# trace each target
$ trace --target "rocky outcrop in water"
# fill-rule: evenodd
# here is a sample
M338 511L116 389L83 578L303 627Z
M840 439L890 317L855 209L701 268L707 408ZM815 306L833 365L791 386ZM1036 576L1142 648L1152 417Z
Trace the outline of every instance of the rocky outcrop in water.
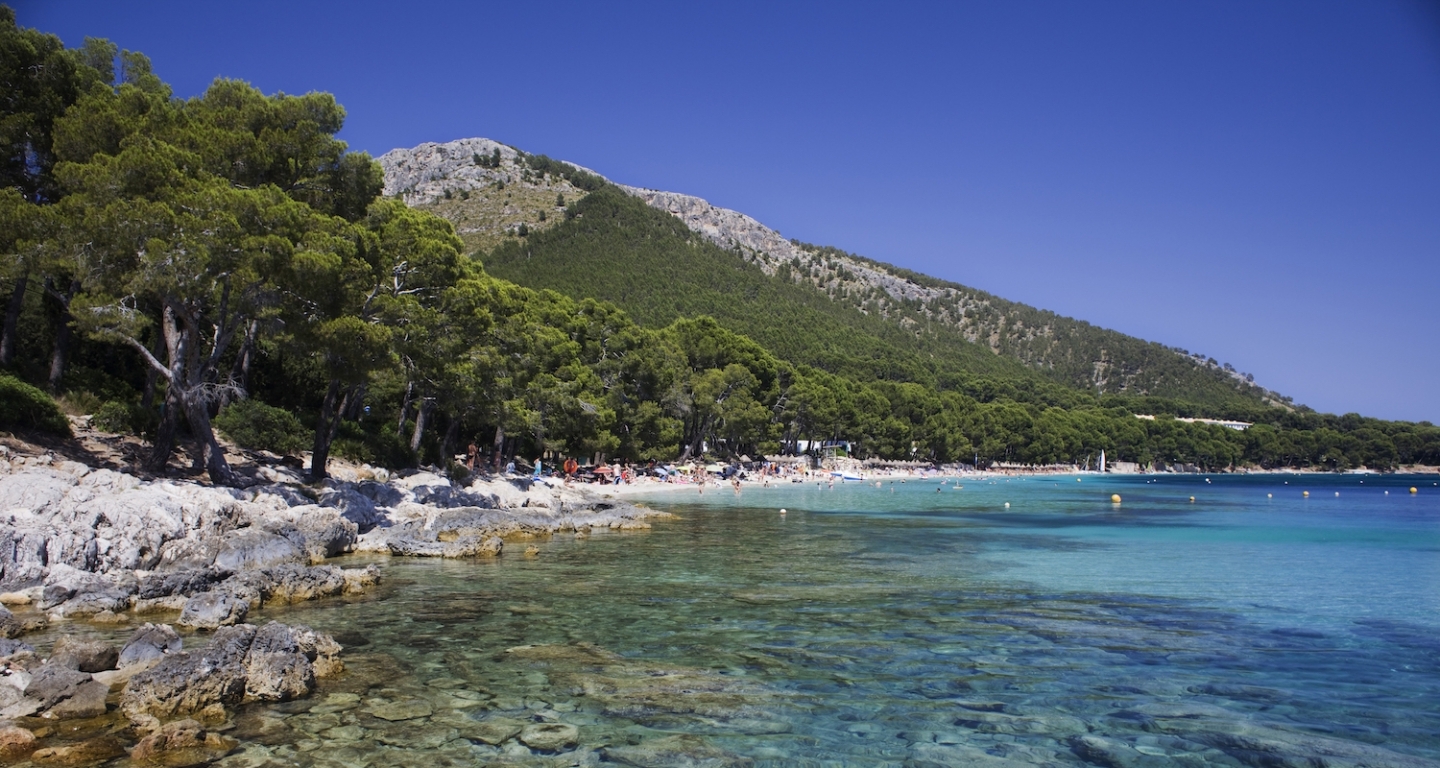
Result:
M321 564L328 558L355 551L426 557L498 556L503 552L503 537L608 529L644 528L655 513L577 489L555 487L523 478L455 484L443 476L421 471L382 479L330 480L308 487L297 474L265 468L264 482L242 490L166 480L145 481L127 474L45 456L21 457L0 453L0 602L36 608L16 615L0 607L0 637L17 637L51 619L84 617L102 620L132 613L179 612L181 625L207 630L243 622L250 611L269 603L287 603L362 591L378 583L379 569L343 569Z
M122 712L136 725L151 730L164 720L191 716L203 721L223 721L227 710L247 701L288 701L313 692L317 678L336 674L344 669L338 658L341 648L331 637L302 626L289 626L273 622L260 627L244 624L219 628L205 647L197 651L164 654L153 667L130 678L119 701Z

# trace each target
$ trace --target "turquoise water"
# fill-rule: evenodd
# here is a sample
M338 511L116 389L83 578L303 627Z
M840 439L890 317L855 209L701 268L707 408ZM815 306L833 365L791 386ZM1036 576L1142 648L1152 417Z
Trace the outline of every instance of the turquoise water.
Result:
M645 764L681 764L633 754L682 733L691 758L744 755L760 765L1142 765L1411 764L1440 757L1440 489L1415 477L1086 477L892 484L730 489L658 495L647 503L682 515L647 532L540 540L538 557L477 561L382 560L388 579L376 595L264 612L336 633L351 670L308 701L246 710L234 732L247 746L227 764L572 764L610 757ZM506 736L507 727L538 722L574 725L578 744L552 756ZM396 722L376 715L395 702L420 702L420 715Z

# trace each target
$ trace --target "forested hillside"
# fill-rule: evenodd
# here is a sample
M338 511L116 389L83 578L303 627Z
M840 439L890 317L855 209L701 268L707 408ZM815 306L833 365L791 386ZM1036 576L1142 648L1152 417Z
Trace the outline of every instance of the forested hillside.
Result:
M757 266L739 259L686 228L681 222L610 186L568 207L563 225L510 240L481 258L489 273L534 288L550 288L569 295L614 302L642 324L661 327L679 318L704 315L716 318L727 328L755 339L784 359L859 378L956 385L958 378L977 374L1030 381L1036 377L1009 359L995 356L944 328L916 332L865 314L803 286L770 278Z
M0 291L7 305L0 337L0 429L70 434L58 407L103 429L143 437L148 472L174 472L177 451L217 483L235 483L220 437L253 448L306 457L313 479L324 478L331 454L396 467L425 463L449 468L462 445L478 442L487 462L534 456L668 460L794 452L801 440L845 439L861 457L981 464L1087 462L1104 450L1111 459L1155 466L1373 468L1440 461L1440 428L1271 407L1243 393L1187 399L1110 393L1106 387L1072 386L971 341L919 305L888 314L863 309L797 278L776 279L764 256L719 246L707 235L582 169L494 144L445 161L471 168L463 183L417 168L412 185L384 196L381 166L337 140L345 112L328 93L265 95L243 81L219 79L193 99L176 98L142 56L98 39L68 50L54 36L15 27L13 13L0 5L0 78L11 97L0 103ZM429 194L428 207L527 185L530 192L488 201L471 229L497 244L480 259L471 257L451 221L404 201ZM1228 416L1258 422L1245 433L1166 416Z
M1096 393L1178 398L1219 408L1246 407L1257 402L1290 408L1290 399L1254 384L1253 378L1217 361L1011 301L963 285L937 279L840 250L786 239L752 218L684 194L609 184L683 223L692 234L718 247L725 257L718 261L748 263L773 280L799 286L812 304L814 297L858 311L912 335L968 341L1066 386ZM576 202L605 183L602 178L586 170L482 138L391 151L379 159L386 170L386 192L452 220L472 251L488 251L534 232L555 228L562 201ZM659 279L660 273L631 261L612 265L615 281L627 284L626 295L603 294L654 321L653 306L668 302L694 307L683 294L695 286ZM510 268L507 275L528 284L572 289L554 270L525 279L523 269ZM733 314L746 314L755 306L741 294ZM634 211L624 211L625 227L641 217ZM971 356L968 370L977 373L986 370ZM734 265L709 263L727 274ZM577 187L570 179L577 175L587 183ZM593 259L596 247L581 247ZM800 293L780 291L792 299Z

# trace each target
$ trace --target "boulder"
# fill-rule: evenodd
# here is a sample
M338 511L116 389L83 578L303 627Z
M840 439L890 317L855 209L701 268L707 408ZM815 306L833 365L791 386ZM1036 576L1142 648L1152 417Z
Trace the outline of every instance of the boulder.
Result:
M345 668L339 657L343 647L330 635L318 632L304 625L291 626L292 635L299 651L311 662L317 677L324 678L342 672Z
M105 642L96 640L86 640L69 636L65 636L56 641L49 662L53 664L87 673L94 673L114 669L118 663L119 653L117 649Z
M135 722L147 722L150 717L163 719L215 712L215 708L233 707L243 701L246 686L245 657L256 632L254 625L242 625L218 628L207 646L198 651L168 654L154 667L131 678L121 696L120 706L125 715Z
M38 703L38 711L48 710L77 693L82 685L93 680L90 674L51 663L46 663L34 670L30 682L25 688L26 698Z
M316 675L311 659L302 649L293 628L271 621L256 632L245 661L246 685L245 695L247 700L282 701L293 699L308 694L316 685Z
M317 672L338 669L340 647L332 638L302 626L291 627L273 622L261 628L246 624L219 628L208 645L199 651L169 653L155 666L132 677L122 692L120 706L125 715L138 726L153 726L156 721L191 716L203 719L225 718L225 710L247 700L284 701L313 692Z
M247 528L230 533L221 542L219 551L214 560L214 565L218 568L233 572L240 572L268 568L288 564L304 563L307 559L301 549L285 537L261 529Z
M224 592L213 591L197 595L186 602L177 623L182 626L200 629L210 629L237 624L243 621L249 610L248 601Z
M26 629L24 624L10 611L4 607L0 607L0 638L9 639L15 638L22 634Z
M191 718L166 724L137 743L130 751L130 759L135 765L152 766L163 766L167 768L187 768L212 762L226 755L238 746L238 742L213 731L206 731L200 723Z
M75 692L43 713L42 717L58 719L76 719L97 717L107 712L106 701L109 694L109 684L92 679L77 686Z
M179 635L170 625L146 623L134 632L118 654L117 667L124 668L154 662L169 654L179 652L183 646L183 642Z
M0 761L10 762L22 759L34 751L37 746L36 738L33 732L27 729L11 725L0 727Z
M0 639L0 659L10 657L22 653L34 653L35 649L32 645L15 639Z

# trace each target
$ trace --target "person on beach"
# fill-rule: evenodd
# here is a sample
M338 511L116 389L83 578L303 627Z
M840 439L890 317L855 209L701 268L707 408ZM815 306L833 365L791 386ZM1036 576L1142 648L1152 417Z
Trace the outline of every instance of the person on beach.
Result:
M533 479L539 479L542 475L542 459L537 456L533 466Z
M478 456L478 448L473 439L469 444L467 450L467 467L472 473L475 469Z

